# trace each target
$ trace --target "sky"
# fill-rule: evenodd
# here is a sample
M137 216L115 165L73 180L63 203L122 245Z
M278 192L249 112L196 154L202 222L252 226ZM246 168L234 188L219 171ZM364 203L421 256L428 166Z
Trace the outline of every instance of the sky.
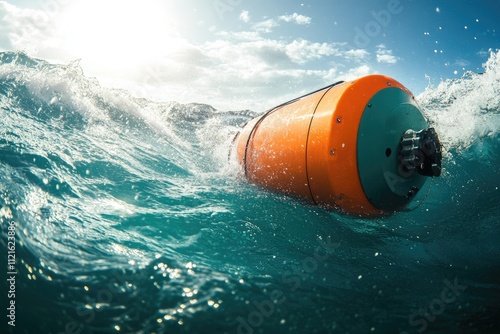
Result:
M481 72L490 52L500 48L500 0L301 0L162 0L0 0L0 51L22 50L32 57L63 64L78 60L86 77L96 77L103 87L126 89L136 96L162 101L207 103L221 110L236 110L249 109L260 112L280 103L340 80L350 80L373 73L385 74L401 82L416 95L443 80L461 77L467 71Z

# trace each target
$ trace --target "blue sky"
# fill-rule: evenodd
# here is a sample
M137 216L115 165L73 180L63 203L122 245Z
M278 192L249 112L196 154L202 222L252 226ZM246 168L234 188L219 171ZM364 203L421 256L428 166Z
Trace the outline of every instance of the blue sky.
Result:
M0 50L24 50L31 56L65 64L78 58L86 76L96 76L103 86L124 88L138 96L168 101L208 103L219 109L249 109L261 111L286 100L339 80L348 80L372 73L386 74L400 81L416 94L422 93L429 83L436 85L441 80L459 77L466 71L482 72L481 65L489 58L489 50L500 49L500 0L459 1L443 0L331 0L327 1L197 0L9 0L0 2Z

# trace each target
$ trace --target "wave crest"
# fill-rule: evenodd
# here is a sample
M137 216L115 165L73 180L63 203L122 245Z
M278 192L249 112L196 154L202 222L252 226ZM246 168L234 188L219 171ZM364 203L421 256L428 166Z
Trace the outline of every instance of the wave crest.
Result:
M451 150L464 151L468 149L475 143L481 142L484 138L497 137L500 126L500 49L495 52L490 51L490 59L483 65L484 73L467 72L461 78L442 81L436 88L427 88L425 92L418 96L419 101L448 151Z

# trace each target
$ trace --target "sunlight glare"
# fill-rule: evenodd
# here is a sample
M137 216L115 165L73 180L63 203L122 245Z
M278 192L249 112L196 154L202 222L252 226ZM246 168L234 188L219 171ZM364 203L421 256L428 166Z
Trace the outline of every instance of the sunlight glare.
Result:
M68 11L62 22L62 33L66 38L66 44L71 53L82 60L118 69L143 64L152 59L174 52L181 47L182 40L175 31L175 26L166 3L159 0L144 0L140 1L122 0L86 0L76 2Z

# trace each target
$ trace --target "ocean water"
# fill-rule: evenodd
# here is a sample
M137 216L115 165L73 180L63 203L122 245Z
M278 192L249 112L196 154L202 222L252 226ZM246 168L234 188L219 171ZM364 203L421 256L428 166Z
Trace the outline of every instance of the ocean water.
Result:
M364 219L326 211L245 183L236 164L227 160L230 143L240 126L260 112L246 111L219 111L206 104L161 103L133 97L125 91L102 88L96 80L86 77L77 63L55 65L14 52L0 53L0 185L1 333L498 333L500 308L500 51L492 52L482 74L471 73L428 89L416 98L439 135L445 148L443 176L432 181L426 200L411 210L376 219Z

